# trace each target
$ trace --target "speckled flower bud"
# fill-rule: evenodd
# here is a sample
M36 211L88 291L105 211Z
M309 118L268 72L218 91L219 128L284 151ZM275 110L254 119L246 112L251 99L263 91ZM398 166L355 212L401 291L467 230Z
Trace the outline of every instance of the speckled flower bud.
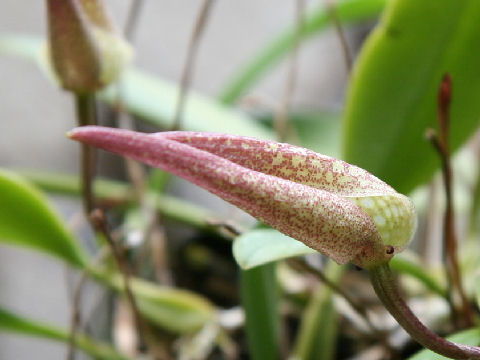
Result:
M49 31L49 50L53 68L61 85L66 89L78 93L93 92L114 81L131 58L132 52L130 47L115 30L106 13L101 0L47 0L47 7Z
M394 254L404 249L412 237L416 226L416 215L411 201L374 176L362 169L339 160L291 145L245 137L211 133L179 132L166 132L154 134L146 134L116 129L90 126L74 129L69 137L143 162L170 172L206 189L273 227L340 263L352 262L360 267L369 268L387 262Z

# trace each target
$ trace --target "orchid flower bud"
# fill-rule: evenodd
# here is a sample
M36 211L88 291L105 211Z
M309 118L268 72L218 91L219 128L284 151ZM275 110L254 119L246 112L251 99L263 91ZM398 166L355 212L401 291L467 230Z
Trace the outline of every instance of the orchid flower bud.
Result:
M185 179L215 194L287 235L296 239L341 264L351 262L361 267L368 268L385 263L396 253L404 249L412 237L416 226L416 217L413 205L409 199L366 171L342 161L291 145L246 137L212 133L180 132L166 132L151 134L93 126L88 126L75 129L67 135L71 138L125 156L165 170Z
M126 64L130 61L132 54L131 48L115 30L104 9L102 0L47 0L47 7L49 31L49 51L54 70L62 86L66 89L78 93L92 92L99 89L115 80L119 75Z

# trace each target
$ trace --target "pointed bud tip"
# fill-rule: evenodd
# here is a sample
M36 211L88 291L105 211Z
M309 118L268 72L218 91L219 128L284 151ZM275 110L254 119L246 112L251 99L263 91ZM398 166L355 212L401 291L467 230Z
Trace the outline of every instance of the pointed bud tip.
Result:
M81 141L83 141L85 136L92 133L92 131L94 132L100 128L100 129L102 128L97 126L91 125L87 126L85 126L73 128L72 130L66 132L66 137L72 140Z
M66 132L66 137L72 140L78 140L78 133L83 131L81 127L76 127L71 130Z

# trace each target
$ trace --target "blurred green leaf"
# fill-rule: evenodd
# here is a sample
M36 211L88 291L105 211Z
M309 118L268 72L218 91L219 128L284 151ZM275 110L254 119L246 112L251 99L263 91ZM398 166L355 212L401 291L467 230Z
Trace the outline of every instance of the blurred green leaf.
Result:
M338 330L338 314L335 308L333 300L332 291L329 287L323 285L317 287L302 315L300 326L294 347L293 354L293 359L312 360L331 360L335 359L336 345L336 341ZM333 261L329 261L324 270L326 277L334 282L338 282L345 268L337 265Z
M16 315L4 309L0 308L0 331L14 333L68 343L69 339L69 333L66 331ZM86 353L96 359L109 360L127 360L127 357L119 353L109 345L99 343L87 336L82 334L77 334L76 339L76 345Z
M0 209L0 241L35 248L60 258L75 267L87 267L87 261L86 256L76 244L73 238L39 192L17 175L6 171L0 171L0 192L1 196ZM131 282L132 289L136 296L140 310L148 319L160 326L171 331L181 333L198 331L204 324L215 320L215 311L213 306L205 299L190 292L172 288L156 286L149 282L134 278ZM123 283L119 273L106 273L97 269L88 269L99 281L119 292L123 292ZM62 186L63 191L68 190Z
M363 48L355 68L348 92L345 116L344 149L345 160L368 170L401 192L408 193L429 179L439 165L438 157L424 137L427 127L436 127L437 91L443 74L449 72L453 80L453 96L451 112L451 138L452 150L458 149L479 125L480 105L478 98L480 91L480 33L477 28L480 21L480 2L476 0L461 0L457 1L443 0L396 0L389 3L379 26L370 36Z
M239 236L234 240L233 249L233 254L240 267L244 269L251 269L260 265L279 260L291 257L315 253L316 251L308 247L301 242L285 235L273 229L256 229L247 232Z
M189 291L169 287L159 286L138 278L130 278L130 285L135 296L140 312L144 316L150 321L160 327L175 333L192 333L199 330L206 324L216 321L216 311L214 306L206 299ZM94 267L91 272L94 277L111 288L120 293L124 293L123 278L117 273L110 273Z
M407 255L408 251L406 251L395 256L394 256L390 262L391 269L398 273L407 274L413 277L419 281L428 289L442 297L447 298L447 290L445 286L439 283L425 268L418 260L411 256Z
M204 208L176 197L162 194L154 194L151 199L156 209L163 214L166 218L188 224L192 226L206 230L217 230L215 226L211 225L210 221L217 222L223 222L215 214ZM43 190L56 194L72 195L77 196L81 196L80 182L78 176L61 173L51 173L28 170L18 170L17 172L34 184ZM102 200L110 201L121 204L125 203L128 204L133 201L133 191L132 186L124 182L96 178L94 182L94 188L96 197Z
M117 97L121 94L121 105L132 114L147 122L165 129L170 129L173 124L173 116L178 95L177 85L173 84L142 71L135 69L128 69L123 76L121 89L113 84L100 94L99 98L114 106L117 101ZM189 91L182 120L182 129L193 131L220 132L239 135L252 136L267 139L273 138L273 132L263 127L245 114L221 104L210 98L201 95L193 91Z
M121 105L126 110L144 121L165 129L170 129L173 124L173 117L178 95L178 86L147 73L137 69L129 68L122 74L121 85L115 83L99 93L99 98L113 106ZM268 139L274 138L273 132L265 128L246 115L212 99L189 90L182 122L182 129L194 131L221 132ZM33 61L51 77L42 47L43 42L40 38L16 35L1 35L0 40L0 53L21 57Z
M83 250L76 242L74 237L68 230L63 222L39 191L19 176L9 171L0 169L0 241L6 243L34 248L54 256L76 267L86 267L87 257Z
M224 88L219 97L221 101L227 104L232 104L260 79L267 71L272 69L283 57L289 53L296 38L296 25L291 25L278 36L268 44L264 45L258 54L242 68L237 73ZM335 7L336 15L343 24L359 22L372 19L379 15L388 0L342 0L336 2ZM302 32L302 40L306 40L329 26L331 22L329 10L322 6L306 14Z
M255 360L275 360L280 359L279 333L280 329L278 306L279 305L278 290L276 278L276 263L271 263L253 269L242 271L240 276L242 305L245 312L246 320L246 328L249 351L249 358Z
M13 55L38 64L40 66L40 59L42 51L42 42L39 38L35 36L16 34L4 34L6 33L0 35L0 53L4 53L9 55Z
M467 345L476 346L480 345L480 329L476 328L472 328L474 329L465 330L450 336L446 338L453 342L462 344ZM442 356L431 351L426 349L421 351L415 355L409 358L409 360L448 360L449 358Z

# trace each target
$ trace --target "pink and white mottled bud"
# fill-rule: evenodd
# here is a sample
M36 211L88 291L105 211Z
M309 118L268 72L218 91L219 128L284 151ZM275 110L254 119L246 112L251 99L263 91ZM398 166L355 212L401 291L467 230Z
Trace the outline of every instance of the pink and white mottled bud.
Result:
M359 266L367 268L387 262L395 252L401 251L410 241L416 226L416 215L411 201L374 176L362 169L339 160L291 145L245 137L211 133L179 132L167 132L150 134L100 127L91 126L74 129L69 137L143 162L170 172L210 191L273 227L342 264L350 261Z

